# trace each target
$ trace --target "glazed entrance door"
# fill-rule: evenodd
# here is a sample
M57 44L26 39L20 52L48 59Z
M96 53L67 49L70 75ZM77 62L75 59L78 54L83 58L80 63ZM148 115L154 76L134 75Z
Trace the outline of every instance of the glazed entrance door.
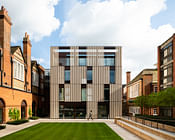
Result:
M98 105L98 118L101 119L107 119L109 115L109 102L99 102Z
M0 123L3 123L3 108L0 108Z
M60 102L59 105L59 118L70 119L84 119L86 116L86 102Z

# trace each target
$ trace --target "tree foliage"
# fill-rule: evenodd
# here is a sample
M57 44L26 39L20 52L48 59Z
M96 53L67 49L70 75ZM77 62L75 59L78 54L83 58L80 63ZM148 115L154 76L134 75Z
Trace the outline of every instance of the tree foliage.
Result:
M142 107L150 108L151 107L174 107L175 105L175 88L168 88L164 90L157 93L152 93L149 95L144 96L140 96L135 99L135 105Z

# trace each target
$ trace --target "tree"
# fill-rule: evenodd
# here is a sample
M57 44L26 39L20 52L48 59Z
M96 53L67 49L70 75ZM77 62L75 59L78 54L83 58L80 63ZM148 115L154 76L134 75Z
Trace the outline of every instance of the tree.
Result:
M146 102L147 104L147 97L145 96L138 96L135 100L134 102L136 106L140 106L141 107L141 111L143 114L143 108L147 106Z

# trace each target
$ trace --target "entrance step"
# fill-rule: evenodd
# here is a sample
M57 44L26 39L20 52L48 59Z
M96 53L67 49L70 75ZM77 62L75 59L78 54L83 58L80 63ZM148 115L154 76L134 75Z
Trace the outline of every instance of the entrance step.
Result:
M145 140L166 140L164 138L157 136L146 131L132 125L121 120L116 121L119 122L117 124L122 127L126 129L136 135Z
M130 120L128 120L124 118L116 118L115 121L115 123L131 132L140 137L143 139L148 140L166 140L164 139L169 140L175 140L175 135L174 135L170 133L155 129L156 128L153 128L140 124Z

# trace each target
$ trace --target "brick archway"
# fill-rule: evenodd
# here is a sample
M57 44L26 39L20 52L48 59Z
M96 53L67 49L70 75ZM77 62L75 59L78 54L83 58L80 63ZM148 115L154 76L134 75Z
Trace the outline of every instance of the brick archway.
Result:
M3 123L5 118L5 103L3 99L1 97L0 100L0 123Z
M24 99L21 103L21 119L25 119L27 116L27 104L25 100Z

